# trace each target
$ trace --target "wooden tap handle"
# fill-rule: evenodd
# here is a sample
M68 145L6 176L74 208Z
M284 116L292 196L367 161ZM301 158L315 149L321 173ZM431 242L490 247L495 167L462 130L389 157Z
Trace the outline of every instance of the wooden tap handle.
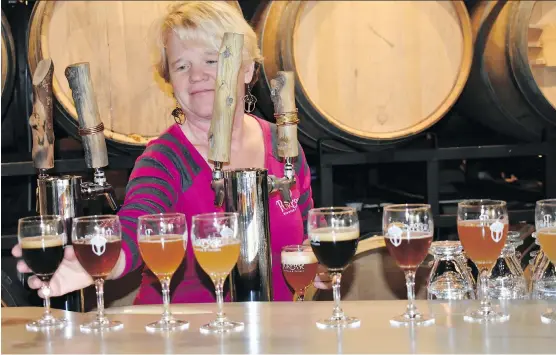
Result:
M29 119L29 124L31 128L33 145L32 148L32 157L35 168L40 169L52 169L54 166L54 146L53 113L52 84L54 69L53 62L49 57L40 61L37 66L32 78L33 92L33 111Z
M297 121L298 123L297 111L295 103L295 77L293 72L285 71L279 71L275 79L271 79L271 98L274 104L275 115L278 133L278 155L283 158L294 157L298 157Z
M79 133L82 137L83 147L84 145L86 163L88 168L101 168L108 165L108 158L102 122L100 117L91 77L89 63L86 62L73 64L68 66L64 72L71 90L78 117L79 125Z
M237 104L237 96L238 78L242 64L242 57L244 38L243 34L233 33L228 32L224 34L221 46L219 50L218 64L213 109L213 114L209 134L209 146L208 159L217 162L229 162L230 158L232 127L233 119Z

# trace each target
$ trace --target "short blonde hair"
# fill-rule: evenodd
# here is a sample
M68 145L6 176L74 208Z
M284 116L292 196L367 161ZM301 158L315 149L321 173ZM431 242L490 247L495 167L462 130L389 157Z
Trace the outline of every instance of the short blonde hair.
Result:
M257 36L253 29L244 18L240 10L231 5L226 1L185 1L170 7L169 11L157 25L156 34L156 49L157 57L155 61L155 67L159 75L168 83L170 78L166 47L169 36L174 32L183 40L201 41L218 51L225 32L243 33L244 37L243 63L262 63L262 57L257 41Z

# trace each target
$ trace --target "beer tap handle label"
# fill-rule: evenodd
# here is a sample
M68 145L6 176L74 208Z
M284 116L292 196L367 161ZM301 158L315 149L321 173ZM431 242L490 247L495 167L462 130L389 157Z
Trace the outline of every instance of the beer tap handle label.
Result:
M69 86L72 91L72 96L76 109L79 122L79 134L82 138L85 154L86 163L88 168L100 168L108 166L108 158L104 133L104 127L100 117L91 76L89 63L77 63L70 65L66 68L65 73Z
M33 111L29 119L29 124L31 128L33 144L32 151L33 162L36 169L52 169L54 166L54 142L53 119L52 80L53 80L54 66L51 58L47 58L40 61L37 66L32 78L33 92Z
M230 161L231 140L232 130L232 124L237 104L237 94L238 80L243 80L243 75L239 75L242 65L244 38L243 34L233 33L225 33L219 50L217 74L215 84L215 94L213 108L213 115L208 137L209 141L209 146L208 159L217 162L222 162L226 163Z

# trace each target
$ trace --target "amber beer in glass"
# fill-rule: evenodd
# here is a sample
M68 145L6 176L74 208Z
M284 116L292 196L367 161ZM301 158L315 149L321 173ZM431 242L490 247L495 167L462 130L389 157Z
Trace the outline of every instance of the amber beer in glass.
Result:
M146 265L157 277L161 283L164 309L160 320L146 325L147 331L155 331L178 330L184 329L189 326L189 322L176 319L172 316L170 309L170 283L174 274L183 260L186 252L187 242L187 227L185 214L180 213L163 213L159 214L151 214L138 217L138 233L137 235L140 253Z
M95 284L97 300L97 314L95 319L89 323L81 325L80 329L85 332L91 332L111 330L118 330L124 327L122 322L110 320L104 315L104 282L118 261L121 250L121 226L118 215L99 215L97 216L87 216L74 218L72 222L72 242L76 256L80 264L93 279Z
M287 245L282 248L281 255L281 260L282 270L285 280L297 295L297 301L303 301L305 292L307 288L313 281L317 272L318 262L314 254L310 245Z
M406 325L414 325L421 326L433 324L435 320L433 316L419 312L415 304L415 276L417 269L426 257L433 239L434 223L430 205L426 204L394 204L384 207L383 216L383 231L387 249L392 257L405 274L408 299L408 305L405 313L391 319L390 323L395 326Z
M50 280L58 268L62 261L64 256L64 249L67 239L64 222L62 216L52 215L43 215L45 216L28 217L19 219L18 224L18 240L22 250L22 257L26 264L32 271L42 282L41 290L44 296L44 312L42 317L38 320L25 324L28 330L35 331L62 328L67 324L66 320L62 318L55 318L52 314L50 308Z
M543 200L537 201L535 211L535 219L536 235L537 241L545 255L552 263L556 265L556 199L547 199ZM547 311L541 315L542 322L548 324L556 324L556 312L552 311Z
M357 212L353 207L327 207L325 208L314 208L309 211L307 223L310 242L313 251L319 263L327 268L332 278L334 305L332 316L326 319L317 321L318 328L333 328L356 327L360 325L360 319L346 316L340 306L341 298L340 291L342 271L348 266L356 252L360 230Z
M488 200L464 200L458 204L458 213L457 226L459 238L466 254L476 265L480 273L477 287L481 302L481 307L477 310L470 310L465 314L464 319L471 322L503 322L509 320L509 315L493 310L489 301L488 288L488 278L506 242L508 231L508 213L505 201Z
M202 333L222 333L243 330L244 324L240 322L236 322L228 320L223 311L223 286L226 279L238 260L241 246L238 234L238 214L234 212L219 212L215 213L200 214L193 216L191 236L194 252L197 262L204 271L211 279L215 286L218 309L215 320L200 327Z

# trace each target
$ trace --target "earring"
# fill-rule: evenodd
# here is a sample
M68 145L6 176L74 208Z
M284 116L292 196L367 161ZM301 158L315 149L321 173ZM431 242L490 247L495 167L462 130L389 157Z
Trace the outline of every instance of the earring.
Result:
M245 110L247 113L251 113L254 109L257 101L257 98L253 95L251 93L251 89L249 84L247 87L247 94L243 97L244 107L245 105Z
M186 119L185 115L183 111L179 106L177 103L175 110L174 108L171 114L173 116L174 120L178 125L182 125L185 121Z

